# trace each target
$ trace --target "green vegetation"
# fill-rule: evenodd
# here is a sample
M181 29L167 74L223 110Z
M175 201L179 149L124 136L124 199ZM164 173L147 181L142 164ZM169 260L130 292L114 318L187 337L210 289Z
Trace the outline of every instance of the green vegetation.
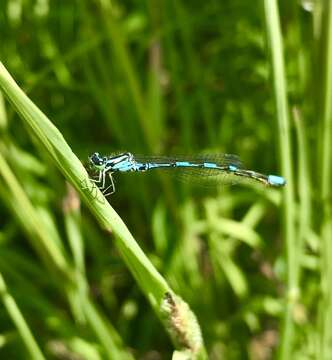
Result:
M0 358L21 359L247 359L330 359L332 354L332 189L332 2L262 0L256 3L238 0L197 2L176 0L122 1L95 0L91 1L7 0L0 3L0 224L0 320ZM177 182L163 174L121 174L115 178L117 191L107 203L100 192L95 197L90 190L92 185L82 164L95 151L106 154L123 150L144 154L165 154L214 152L239 154L248 169L285 176L287 183L284 189L272 189L253 184L208 189Z

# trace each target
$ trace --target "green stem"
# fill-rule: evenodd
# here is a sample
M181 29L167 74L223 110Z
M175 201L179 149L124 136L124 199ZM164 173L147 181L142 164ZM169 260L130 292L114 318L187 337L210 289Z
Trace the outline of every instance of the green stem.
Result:
M86 305L93 306L88 300L86 280L83 275L82 260L83 253L79 255L80 260L75 261L77 265L76 278L74 278L74 271L66 261L64 256L56 245L56 243L42 220L38 218L38 213L29 200L0 152L0 174L6 182L6 189L10 190L5 193L1 190L5 187L0 186L0 192L3 197L8 194L10 195L5 199L8 205L14 204L16 205L11 207L15 215L19 220L22 226L26 231L33 245L41 258L52 274L57 275L58 281L66 288L66 294L76 320L83 321L85 317L100 340L100 343L104 345L105 351L109 359L131 359L130 355L123 350L123 346L115 346L120 343L119 338L110 324L106 325L95 310L95 317L89 316L92 312L86 313Z
M288 290L286 312L284 319L284 326L281 341L280 359L289 359L291 356L291 346L293 339L293 324L291 315L293 304L298 295L298 266L297 249L294 216L295 212L294 203L294 183L292 167L292 155L289 116L285 71L283 55L283 48L280 25L279 12L276 0L264 0L264 4L266 25L271 54L272 67L274 82L274 91L277 114L279 141L281 159L282 175L287 179L287 185L284 189L284 229L287 253L287 273L288 277L287 282Z
M332 328L331 324L332 308L332 267L331 263L332 253L332 247L331 243L332 235L332 209L331 200L332 196L331 183L332 173L331 175L332 165L332 112L332 2L328 1L323 4L323 10L322 14L324 27L322 34L325 43L323 48L327 50L323 53L322 61L323 77L323 90L322 143L321 164L320 162L321 176L321 196L323 207L323 219L321 229L322 245L323 243L322 253L323 257L322 262L322 283L323 297L321 306L322 330L321 353L322 358L326 359L330 356L331 352Z
M165 280L154 267L139 246L122 220L91 181L82 164L72 151L57 128L50 121L32 102L21 90L0 62L0 87L18 113L36 138L50 156L51 160L55 163L67 179L76 189L99 222L103 229L115 237L115 245L156 313L163 323L166 329L170 334L176 347L183 348L189 344L193 358L204 358L206 353L203 342L200 336L200 329L197 321L191 321L195 317L188 308L186 318L192 319L181 324L181 334L186 334L186 342L181 342L179 338L174 335L174 327L179 331L177 321L172 316L173 307L165 309L165 304L170 297L175 296ZM176 308L184 306L184 302L177 296ZM190 334L196 334L192 338Z
M38 360L44 360L45 358L42 353L34 337L23 316L14 299L10 294L7 289L6 285L1 273L0 274L0 296L3 302L5 307L17 329L27 349L31 359Z
M294 122L296 127L297 145L299 157L298 162L298 178L299 200L298 223L298 257L301 258L304 254L305 245L307 236L311 229L312 204L311 201L311 182L308 157L308 150L305 127L299 111L297 108L293 108L293 114ZM301 270L299 267L299 278L300 280Z

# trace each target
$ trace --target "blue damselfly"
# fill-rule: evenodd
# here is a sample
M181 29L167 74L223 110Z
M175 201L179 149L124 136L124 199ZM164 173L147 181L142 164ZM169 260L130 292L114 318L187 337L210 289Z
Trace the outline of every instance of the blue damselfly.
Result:
M265 175L255 171L249 170L244 168L238 156L229 154L219 155L182 156L165 157L161 156L146 156L134 155L128 152L121 153L113 156L102 156L96 152L89 157L89 161L91 169L97 172L97 178L93 180L101 190L105 196L109 195L115 192L115 188L112 174L118 172L143 172L158 169L171 169L179 172L186 176L194 177L200 181L211 181L223 183L227 177L231 181L242 178L260 182L268 186L277 187L282 187L287 183L283 177L275 175ZM110 178L110 185L107 184L107 178Z

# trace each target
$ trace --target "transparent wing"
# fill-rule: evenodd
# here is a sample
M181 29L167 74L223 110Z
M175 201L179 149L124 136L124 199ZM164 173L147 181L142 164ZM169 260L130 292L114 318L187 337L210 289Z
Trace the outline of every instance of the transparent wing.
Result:
M218 169L199 167L172 167L166 168L155 169L152 171L166 171L167 173L183 182L197 184L203 186L214 186L229 184L231 185L237 183L241 180L237 175L230 174L225 171ZM239 157L237 155L229 154L213 154L206 155L189 156L185 155L168 157L164 156L145 156L141 155L135 156L135 160L139 162L146 163L162 164L178 162L179 161L186 161L195 164L202 164L207 162L216 164L221 167L232 165L241 168L242 164Z
M189 169L180 169L182 170L171 172L172 171L167 172L173 177L179 180L179 181L196 185L207 187L215 187L227 185L233 185L239 183L240 179L236 176L223 172L213 173L213 170L206 170L210 173L206 174L201 173L197 174L194 168L194 172Z

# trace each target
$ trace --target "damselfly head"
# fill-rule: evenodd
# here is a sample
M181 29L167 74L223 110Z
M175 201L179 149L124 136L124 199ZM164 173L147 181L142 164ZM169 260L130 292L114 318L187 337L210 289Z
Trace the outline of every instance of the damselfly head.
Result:
M91 168L95 168L100 169L104 167L105 162L105 158L101 157L99 153L95 152L89 157L89 161Z

